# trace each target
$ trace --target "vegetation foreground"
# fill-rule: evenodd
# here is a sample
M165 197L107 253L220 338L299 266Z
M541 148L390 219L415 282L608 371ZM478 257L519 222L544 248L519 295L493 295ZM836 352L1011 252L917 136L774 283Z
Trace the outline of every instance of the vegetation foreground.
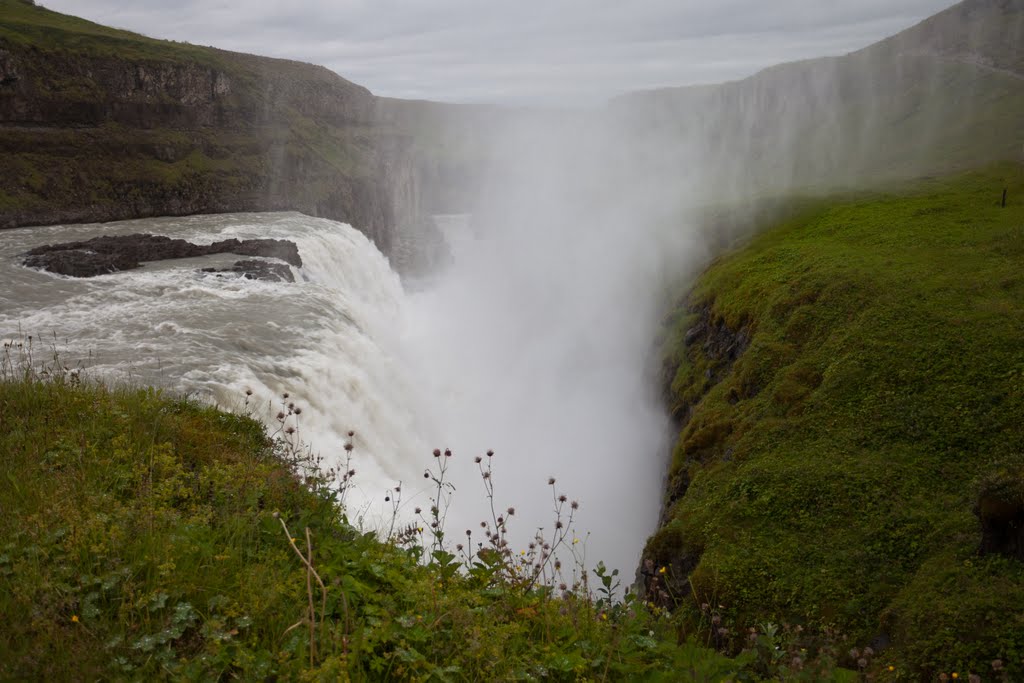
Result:
M557 534L515 552L503 540L515 510L495 514L476 553L443 540L447 453L437 452L427 472L437 486L435 504L416 525L395 531L388 540L353 528L344 517L345 473L336 480L312 474L312 462L288 435L302 408L283 405L277 438L271 439L260 422L149 389L112 388L81 380L55 360L36 372L7 373L0 385L0 462L4 483L0 488L0 680L276 680L758 680L786 669L775 648L782 641L768 634L735 659L683 638L670 613L621 593L618 577L599 566L586 579L571 550L573 504L552 486ZM831 676L832 658L826 653L793 674L808 681ZM480 458L485 484L490 481L489 455Z

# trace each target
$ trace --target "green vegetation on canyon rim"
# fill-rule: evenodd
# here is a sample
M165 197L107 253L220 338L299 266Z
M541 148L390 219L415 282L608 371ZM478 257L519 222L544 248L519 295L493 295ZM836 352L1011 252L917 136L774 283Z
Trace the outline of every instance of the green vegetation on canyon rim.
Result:
M134 679L245 680L680 680L753 680L785 670L774 646L791 655L795 645L780 634L762 634L750 653L733 659L680 637L676 624L665 611L622 598L617 576L591 570L591 589L560 594L523 579L538 550L499 556L485 551L473 560L434 550L430 532L414 531L385 542L346 523L337 491L309 472L287 441L272 441L258 421L145 389L107 388L62 371L45 381L11 372L11 362L0 385L0 540L0 680ZM834 658L826 651L806 660L799 675L810 681L832 670ZM326 590L307 574L297 548L305 552L308 528L314 567ZM311 605L315 616L312 634L306 616Z
M666 321L663 343L666 394L681 431L672 459L665 524L646 546L645 557L670 567L677 595L695 594L681 603L689 610L702 599L726 606L724 622L741 625L781 619L814 631L836 629L862 645L873 644L909 680L934 680L941 672L970 672L1019 680L1024 674L1024 346L1024 167L1007 164L950 178L928 179L889 193L815 204L710 265Z

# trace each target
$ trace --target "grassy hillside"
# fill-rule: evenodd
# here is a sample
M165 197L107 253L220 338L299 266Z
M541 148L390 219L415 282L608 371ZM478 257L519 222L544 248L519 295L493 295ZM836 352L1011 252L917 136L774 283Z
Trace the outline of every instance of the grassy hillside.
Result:
M976 672L986 681L1024 678L1024 275L1024 166L1011 164L836 203L817 203L712 264L667 319L663 341L666 392L681 431L672 458L666 524L647 544L646 557L670 568L674 597L698 619L691 605L705 601L723 605L723 618L731 627L782 620L816 633L840 632L883 653L901 680L934 680L941 672ZM1009 189L1006 208L1000 206L1004 187Z
M569 536L545 540L566 565L558 571L539 546L521 550L482 540L479 528L471 540L455 529L448 541L434 534L430 510L385 542L346 523L339 487L306 471L309 461L287 440L271 440L258 422L147 389L105 388L58 369L50 381L12 371L11 359L24 350L6 346L0 360L0 550L0 680L416 680L420 681L547 680L754 680L786 669L770 655L779 639L766 636L735 660L682 639L669 612L624 597L617 577L590 567L588 590L572 552L571 522L562 528ZM834 656L823 650L800 665L817 676L833 676ZM535 563L565 577L547 586L533 581ZM441 481L447 455L427 457L424 466ZM489 529L501 537L515 519L513 510ZM283 406L283 436L301 413ZM316 575L307 573L302 556L311 556Z

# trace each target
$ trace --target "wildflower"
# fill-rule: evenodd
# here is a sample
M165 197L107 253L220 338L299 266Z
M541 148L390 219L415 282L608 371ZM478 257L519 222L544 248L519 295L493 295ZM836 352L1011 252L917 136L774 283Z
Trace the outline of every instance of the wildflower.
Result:
M76 615L72 615L71 620L74 623L79 623L80 621L78 616Z
M952 672L951 676L953 679L957 679L959 678L959 674L956 672Z
M416 507L414 510L414 514L421 514L421 509L420 507Z
M299 415L303 412L302 411L301 407L296 407L294 410L294 414Z
M662 575L666 574L667 570L667 568L666 566L662 566L658 571L660 572L658 573Z
M507 513L509 516L513 516L515 513L515 509L514 507L510 507L507 509Z
M350 438L354 436L354 431L352 431L350 430L347 434Z
M601 619L605 621L607 621L608 618L607 613L602 612L601 615Z
M436 449L436 447L433 451L433 456L436 458L440 457L441 453L440 449Z
M292 543L296 543L297 542L297 538L293 537L292 536L291 541Z
M284 399L288 399L289 398L289 394L290 393L286 392L282 394L282 398Z
M556 480L555 479L554 477L549 477L548 481L548 485L554 485Z
M481 456L477 456L474 458L474 462L477 464L481 463L482 462L482 458Z
M417 527L417 531L421 533L423 532L423 527L419 526L421 527Z
M424 478L429 478L430 476L429 471L425 471L424 474Z
M567 496L563 494L558 496L558 502L563 503L567 502Z
M579 539L578 538L574 538L572 542L573 546L574 545L579 543Z
M349 452L353 450L353 445L350 443L345 443L344 448L345 452Z
M251 396L253 393L253 391L249 388L248 387L245 391L245 393L247 396Z
M444 454L447 457L451 457L452 453L450 449L445 449Z
M276 420L283 421L286 417L284 412L279 411L276 416Z
M492 457L494 455L494 451L492 450L488 450L486 454L488 457Z
M858 668L863 669L867 667L868 662L866 658L862 657L857 660L857 662Z
M571 509L576 511L579 507L579 505L578 501L572 501L570 505Z
M895 666L893 665L889 665L887 668L888 671L891 672L895 671Z

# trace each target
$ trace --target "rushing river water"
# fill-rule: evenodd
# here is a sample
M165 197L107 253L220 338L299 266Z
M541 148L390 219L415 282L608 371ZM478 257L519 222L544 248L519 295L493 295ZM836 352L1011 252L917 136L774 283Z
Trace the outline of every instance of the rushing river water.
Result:
M255 415L271 421L285 391L302 409L300 433L330 463L340 457L348 430L355 430L355 485L349 505L372 526L386 525L391 509L384 492L403 482L402 519L411 519L413 507L430 507L422 475L434 448L452 447L451 477L456 488L448 522L450 539L490 516L474 457L493 447L497 507L516 506L514 542L523 546L539 526L551 533L553 502L548 477L582 506L576 521L591 567L599 558L631 575L644 538L651 532L658 506L663 426L637 370L643 359L623 365L620 335L605 335L606 299L583 304L538 281L532 270L518 273L504 265L515 261L501 244L486 245L458 218L441 221L456 263L432 282L404 286L380 252L359 232L346 225L293 213L158 218L99 225L56 226L0 232L0 335L7 341L32 335L37 359L55 345L65 363L85 366L91 376L161 386L207 399L232 410L242 406L248 389ZM18 255L39 244L145 232L205 243L227 238L277 238L295 241L304 260L294 283L263 282L199 272L202 267L229 265L238 258L227 255L151 263L138 270L85 279L65 278L22 267Z

